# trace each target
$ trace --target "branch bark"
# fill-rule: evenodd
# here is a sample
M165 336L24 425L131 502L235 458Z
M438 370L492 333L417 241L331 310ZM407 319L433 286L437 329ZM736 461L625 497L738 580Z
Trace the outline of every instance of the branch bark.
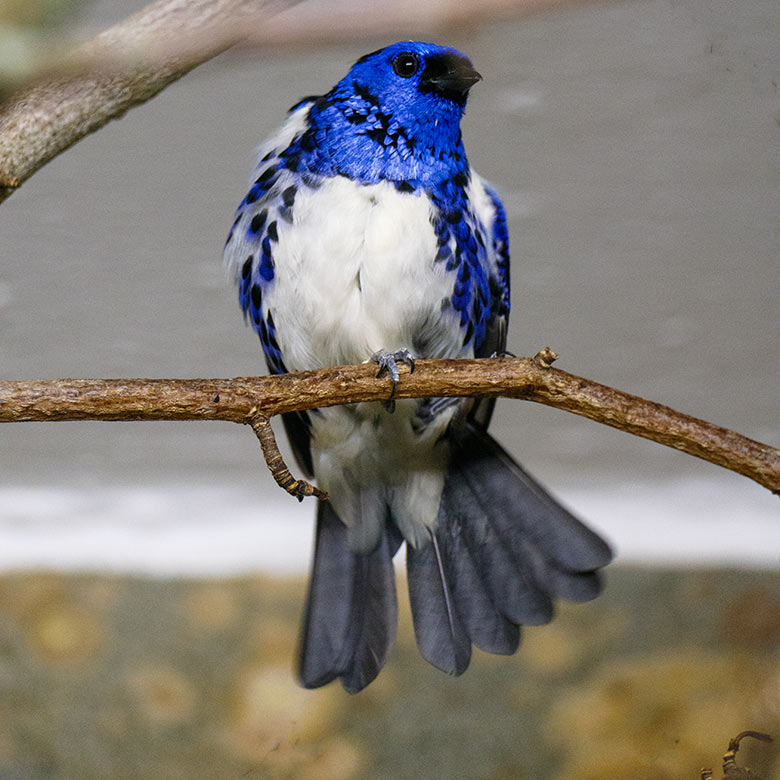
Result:
M106 30L74 52L71 58L60 64L62 72L45 75L27 88L19 91L0 108L0 203L38 169L86 135L99 129L112 119L121 117L130 109L150 99L194 68L232 46L257 24L267 0L158 0L124 21Z
M286 375L228 379L81 379L0 381L0 422L79 420L221 420L251 425L277 414L348 403L386 400L390 393L390 381L376 378L376 365L365 365L328 368ZM670 408L548 366L555 355L546 350L533 358L500 358L473 360L419 360L413 374L403 373L394 397L399 398L442 396L506 396L552 406L663 444L746 476L775 493L780 493L780 450ZM290 492L301 496L303 481Z

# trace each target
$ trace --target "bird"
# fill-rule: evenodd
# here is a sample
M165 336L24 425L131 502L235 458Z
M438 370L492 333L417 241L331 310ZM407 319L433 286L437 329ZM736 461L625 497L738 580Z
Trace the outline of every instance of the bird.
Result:
M507 217L496 190L470 167L460 129L469 91L482 78L466 55L448 46L403 40L362 56L328 92L297 101L278 131L259 147L249 189L237 208L224 250L246 320L259 335L269 371L275 374L371 361L396 384L402 367L422 358L481 358L505 355L510 299ZM396 633L398 606L393 558L405 544L408 591L417 646L424 659L448 675L461 675L469 665L473 648L506 656L518 650L521 626L549 623L557 598L580 602L595 598L601 590L600 570L613 558L610 546L551 496L487 432L495 401L490 399L430 398L342 405L282 415L284 426L298 465L330 498L318 503L313 560L299 643L297 673L302 686L315 689L338 679L348 693L358 693L374 680L385 664Z

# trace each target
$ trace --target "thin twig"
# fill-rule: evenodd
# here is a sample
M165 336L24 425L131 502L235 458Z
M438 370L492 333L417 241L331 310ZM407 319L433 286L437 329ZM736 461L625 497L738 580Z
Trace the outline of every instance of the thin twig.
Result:
M304 480L296 480L289 470L278 447L275 436L268 417L257 413L252 419L250 424L260 443L267 466L278 485L300 502L307 496L314 496L322 500L328 500L328 493Z
M387 400L390 392L389 380L377 380L375 365L336 367L285 375L248 378L172 380L160 379L73 379L0 382L0 422L71 420L223 420L251 425L256 417L348 403ZM533 401L574 413L679 450L746 476L774 492L780 494L780 450L661 405L545 365L541 358L494 358L475 360L417 360L414 374L403 372L394 397L401 398L452 396L504 396Z
M742 732L730 741L726 752L723 757L722 767L724 775L724 780L762 780L749 770L740 768L736 763L736 754L739 749L741 740L746 737L751 737L764 742L773 742L772 737L765 733L748 730ZM713 780L713 769L704 767L701 771L701 780Z

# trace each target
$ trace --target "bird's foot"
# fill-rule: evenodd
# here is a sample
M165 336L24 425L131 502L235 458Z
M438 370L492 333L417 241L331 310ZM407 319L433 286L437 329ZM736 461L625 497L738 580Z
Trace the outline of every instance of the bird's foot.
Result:
M384 408L390 413L394 412L395 406L394 397L399 379L399 372L398 363L406 363L409 367L411 373L413 373L415 366L415 360L411 353L408 349L404 348L391 353L381 348L371 356L370 361L378 364L379 368L376 377L380 378L388 374L392 382L392 388L390 396L388 400L383 402Z

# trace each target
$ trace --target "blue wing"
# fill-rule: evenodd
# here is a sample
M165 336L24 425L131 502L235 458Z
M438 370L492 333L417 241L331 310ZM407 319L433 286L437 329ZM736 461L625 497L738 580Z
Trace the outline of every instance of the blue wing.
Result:
M490 307L483 340L479 345L475 345L475 357L481 358L503 353L506 348L509 311L510 313L510 276L508 232L504 207L495 189L485 179L481 181L491 206L491 213L483 215L488 232L489 242L487 249L489 271L488 278L490 293ZM497 399L480 399L472 407L469 417L479 429L487 430Z
M493 187L483 180L483 185L493 207L494 211L492 222L488 227L491 241L488 253L490 265L489 283L490 287L490 310L484 340L475 351L475 357L488 357L496 353L502 353L506 346L508 320L510 307L509 245L505 211L502 203Z
M277 337L272 313L265 304L265 293L275 276L274 250L278 241L278 224L280 220L291 222L296 192L303 176L310 185L310 174L301 171L301 150L307 144L308 114L313 98L307 98L294 106L287 121L275 136L258 149L259 161L248 192L237 208L234 221L225 245L224 256L226 264L233 270L239 292L239 303L246 319L259 335L269 371L274 374L288 373ZM303 411L282 415L291 446L301 469L309 476L313 475L309 414Z
M477 358L500 354L505 350L510 302L508 236L505 212L496 191L472 170L458 174L444 182L440 189L428 192L434 212L431 221L437 239L438 251L435 262L444 264L447 271L455 276L453 294L448 304L459 315L462 337L463 354L467 355L469 346ZM462 401L456 398L429 398L420 402L416 424L423 428L443 410ZM487 429L496 399L482 399L472 403L469 418L481 429ZM425 357L437 357L434 353Z

